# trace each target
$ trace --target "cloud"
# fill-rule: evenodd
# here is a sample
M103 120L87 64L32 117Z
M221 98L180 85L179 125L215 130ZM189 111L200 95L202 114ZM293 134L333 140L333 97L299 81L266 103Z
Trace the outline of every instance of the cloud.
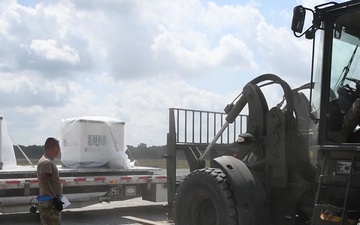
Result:
M125 121L127 125L127 130L128 142L131 144L136 144L136 139L140 142L160 145L166 142L166 134L168 131L168 108L190 108L208 110L217 110L222 109L225 103L224 96L207 91L201 90L191 86L179 77L175 76L163 76L165 77L154 78L138 81L133 81L124 83L118 82L114 83L114 86L117 86L121 93L117 95L111 94L104 98L109 100L103 103L119 118Z
M88 71L93 68L92 58L88 47L89 43L87 38L82 36L76 29L75 22L78 17L76 13L72 14L74 9L68 4L61 2L54 4L48 4L40 3L33 8L19 5L15 3L11 3L5 7L5 10L1 12L0 23L1 30L0 37L2 41L0 57L0 71L4 72L27 71L33 71L33 74L41 75L48 79L56 77L73 76L75 71Z
M66 76L70 77L78 76L76 72L109 69L109 74L118 79L135 79L167 73L179 72L184 76L193 75L200 76L207 71L220 68L228 68L240 71L244 71L257 68L250 46L255 25L263 19L257 9L250 5L244 6L219 6L214 3L203 5L197 1L191 1L183 2L179 1L171 2L159 0L150 4L139 1L94 1L90 2L64 0L57 2L42 2L32 8L13 4L3 13L3 18L0 22L4 28L3 36L6 41L6 46L3 52L3 60L6 53L7 64L1 67L3 71L32 70L47 78Z
M46 106L53 106L60 107L64 105L68 97L66 84L59 81L45 80L35 76L20 75L14 76L13 74L5 73L0 73L0 100L2 109L14 107L18 106L19 107Z
M79 63L80 60L79 55L76 50L68 45L61 46L57 46L57 41L53 39L49 39L47 40L32 40L30 45L30 49L36 54L41 57L42 57L46 60L51 61L60 61L74 65L78 63Z
M114 117L125 121L127 125L128 143L135 145L141 142L151 145L165 144L168 125L168 107L178 107L222 111L227 102L237 95L245 83L261 73L270 71L289 78L294 83L298 83L297 77L304 77L310 67L309 43L293 37L289 29L270 24L256 4L220 4L195 0L114 1L108 0L62 0L58 1L42 1L32 6L21 6L14 1L0 2L0 9L0 75L0 113L4 115L8 122L10 131L20 144L42 144L47 136L57 136L60 120L64 118L85 116L89 115Z
M9 130L16 141L25 144L42 143L47 136L57 136L59 133L59 128L60 120L65 118L87 116L104 116L117 118L126 122L127 136L127 144L136 145L141 142L151 145L163 145L166 141L166 136L168 125L168 109L172 107L189 108L218 111L223 108L225 103L223 95L213 93L209 91L200 90L188 84L178 76L168 76L136 81L115 81L103 75L97 81L98 85L103 85L108 88L108 92L100 94L86 87L74 82L70 82L66 90L67 94L71 95L71 98L67 98L62 107L45 105L18 106L0 110L0 114L6 112L4 115L9 125ZM20 125L19 120L24 122Z
M265 23L260 23L257 27L257 40L259 44L259 49L267 68L274 73L276 73L284 78L292 78L297 77L303 80L310 80L311 59L312 41L304 39L299 39L295 38L288 28L276 28L272 25Z

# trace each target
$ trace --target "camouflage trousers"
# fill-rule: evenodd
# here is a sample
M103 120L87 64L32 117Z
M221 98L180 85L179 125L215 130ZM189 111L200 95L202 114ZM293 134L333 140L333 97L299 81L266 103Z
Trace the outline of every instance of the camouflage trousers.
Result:
M61 223L61 212L55 209L51 201L41 201L38 206L40 214L40 217L42 225L60 225Z
M347 130L349 133L353 131L355 128L360 122L360 97L353 102L353 103L351 107L346 113L344 117L343 126L344 129L348 129Z

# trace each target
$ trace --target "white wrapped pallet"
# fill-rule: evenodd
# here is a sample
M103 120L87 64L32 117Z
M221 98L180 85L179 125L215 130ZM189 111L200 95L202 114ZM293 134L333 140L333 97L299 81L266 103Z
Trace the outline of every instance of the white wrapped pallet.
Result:
M7 129L6 123L3 117L1 115L0 118L0 169L4 169L13 167L17 165L14 149L9 135Z
M63 165L70 168L106 166L112 168L122 168L127 169L131 167L130 162L126 153L125 136L125 123L117 119L105 117L82 117L76 118L65 119L61 121L60 139L61 151L61 160Z

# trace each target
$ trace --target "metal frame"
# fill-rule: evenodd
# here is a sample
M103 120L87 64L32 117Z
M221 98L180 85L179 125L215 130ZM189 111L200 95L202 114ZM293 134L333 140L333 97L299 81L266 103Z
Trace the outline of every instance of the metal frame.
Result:
M167 154L164 156L167 160L168 201L168 204L170 211L167 218L172 221L173 217L171 210L173 209L173 201L176 189L178 185L176 169L177 169L177 151L184 151L188 161L190 169L192 169L191 161L199 159L208 145L216 135L219 129L226 123L225 118L227 113L175 108L169 108L169 132L167 135ZM205 158L212 160L220 154L225 153L237 139L238 135L245 132L247 124L248 115L239 115L235 121L227 126L210 152L210 157L208 156ZM211 165L213 167L212 162Z

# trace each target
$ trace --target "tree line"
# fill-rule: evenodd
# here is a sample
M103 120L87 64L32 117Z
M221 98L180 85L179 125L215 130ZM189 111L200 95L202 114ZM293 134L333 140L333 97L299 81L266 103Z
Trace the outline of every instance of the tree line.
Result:
M138 146L134 146L128 145L128 149L126 150L127 156L128 154L129 159L133 160L136 159L161 159L163 154L166 154L166 146L152 146L148 147L146 144L142 143L141 142ZM16 158L19 159L25 158L19 148L21 148L28 158L33 159L37 159L41 157L44 151L44 146L42 145L37 145L25 146L21 145L18 147L19 146L14 146Z

